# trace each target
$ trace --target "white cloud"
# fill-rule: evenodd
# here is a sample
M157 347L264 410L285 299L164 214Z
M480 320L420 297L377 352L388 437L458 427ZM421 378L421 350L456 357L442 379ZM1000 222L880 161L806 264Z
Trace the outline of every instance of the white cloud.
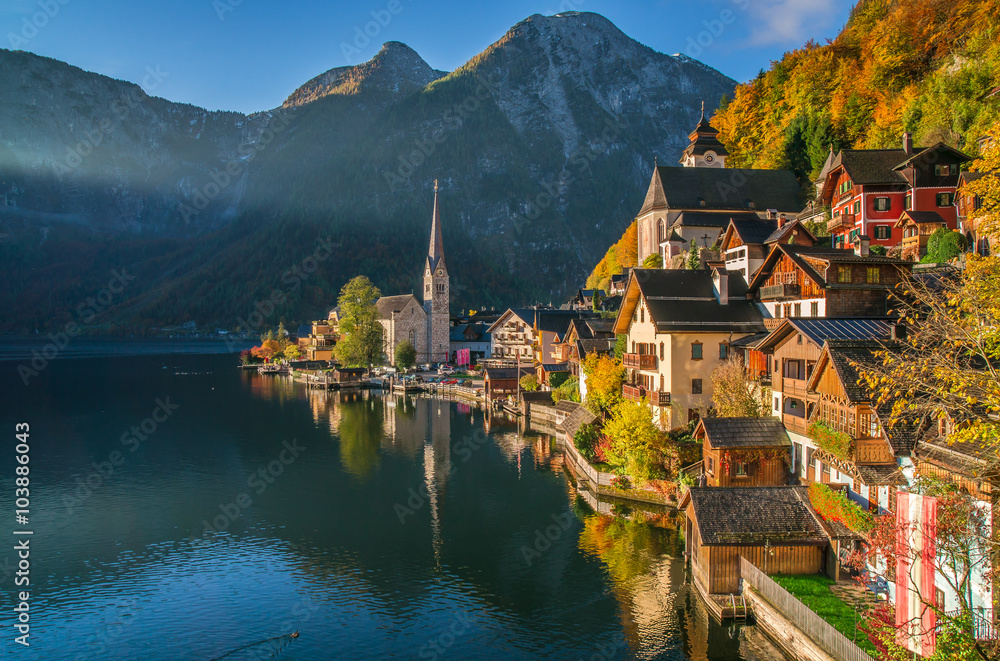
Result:
M820 32L829 27L831 23L844 8L844 0L749 0L747 15L751 22L750 44L757 46L775 44L789 44L796 45L818 36Z

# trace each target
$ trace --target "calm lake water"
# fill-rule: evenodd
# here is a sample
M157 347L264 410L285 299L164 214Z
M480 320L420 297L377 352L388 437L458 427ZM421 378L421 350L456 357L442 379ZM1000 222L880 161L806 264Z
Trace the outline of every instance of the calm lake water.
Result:
M575 491L547 437L528 436L465 405L428 399L310 392L284 378L240 372L232 355L148 355L155 347L126 356L58 358L24 386L14 360L0 361L0 429L7 435L0 484L0 506L9 540L14 540L14 424L31 424L31 648L15 644L13 575L3 576L2 648L6 657L51 661L85 659L160 660L493 659L635 659L750 660L780 658L755 629L715 625L687 584L675 517L634 512L627 518L596 515ZM0 559L11 570L18 560L10 542Z

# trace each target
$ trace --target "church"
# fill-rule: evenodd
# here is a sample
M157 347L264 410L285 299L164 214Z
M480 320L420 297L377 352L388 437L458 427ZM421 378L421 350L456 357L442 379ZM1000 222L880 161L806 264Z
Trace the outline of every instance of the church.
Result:
M689 136L690 143L683 153L680 167L655 167L644 203L637 217L638 264L642 264L647 257L659 253L668 268L672 257L688 250L693 243L697 248L711 248L732 220L757 220L787 215L794 218L803 208L800 186L793 172L784 170L726 168L727 149L719 139L719 132L706 120L703 105L701 119Z
M416 348L417 363L447 363L449 355L450 316L449 312L450 280L444 256L443 239L438 201L438 182L435 180L431 233L428 253L423 270L423 300L411 294L382 297L375 303L384 332L384 352L391 365L395 363L394 351L397 345L407 339Z

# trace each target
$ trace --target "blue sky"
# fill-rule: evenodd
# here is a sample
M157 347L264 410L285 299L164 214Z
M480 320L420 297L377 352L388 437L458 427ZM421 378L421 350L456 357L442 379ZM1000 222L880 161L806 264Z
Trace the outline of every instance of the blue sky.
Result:
M251 112L277 107L299 84L332 67L361 63L374 55L386 40L407 42L435 69L453 70L502 36L510 27L533 13L552 14L567 10L590 11L605 15L630 37L664 53L686 52L743 83L787 50L801 46L807 40L833 38L846 21L852 3L847 0L517 0L484 3L453 0L355 0L351 1L268 3L257 0L174 0L167 2L131 2L103 0L0 0L0 47L21 49L62 60L84 69L141 84L153 95L208 108ZM374 37L358 37L366 28Z

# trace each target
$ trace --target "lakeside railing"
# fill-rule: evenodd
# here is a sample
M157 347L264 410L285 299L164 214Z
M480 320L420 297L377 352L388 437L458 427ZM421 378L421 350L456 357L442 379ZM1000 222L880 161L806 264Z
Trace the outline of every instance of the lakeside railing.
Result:
M873 661L872 657L854 643L745 558L740 556L741 575L744 583L752 587L768 602L807 636L835 658L845 661Z

